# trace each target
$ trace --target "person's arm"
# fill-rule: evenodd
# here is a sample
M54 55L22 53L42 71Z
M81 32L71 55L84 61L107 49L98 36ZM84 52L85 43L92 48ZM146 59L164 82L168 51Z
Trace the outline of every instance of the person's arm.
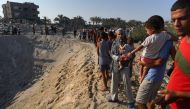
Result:
M127 45L128 44L124 44L123 48L121 49L125 49Z
M155 59L153 62L149 63L146 63L142 61L137 62L141 65L146 66L150 68L151 67L159 66L160 65L163 63L163 59L161 58L157 58L159 59Z
M123 50L123 46L121 45L119 45L119 51L121 52Z
M179 91L167 90L162 90L157 93L162 94L163 98L162 96L163 99L161 99L155 103L158 105L161 105L163 107L177 100L178 99L189 99L190 101L190 92L183 92Z
M174 91L172 90L161 90L163 91L159 91L158 93L164 95L165 96L165 100L167 101L171 99L175 99L173 98L178 99L190 99L190 92Z
M167 58L162 56L160 57L157 59L156 59L151 63L146 63L141 61L137 62L141 65L143 65L149 67L153 67L161 65L164 61L167 61L163 59ZM176 50L174 46L172 46L169 52L173 60L175 59Z
M132 57L130 56L132 55L143 48L145 46L141 45L139 46L129 53L128 52L128 57Z
M188 99L190 99L190 92L184 92L176 91L175 93L177 98Z
M143 71L142 77L140 77L140 83L142 83L142 82L147 74L148 74L148 71L146 72ZM143 70L145 70L144 68Z

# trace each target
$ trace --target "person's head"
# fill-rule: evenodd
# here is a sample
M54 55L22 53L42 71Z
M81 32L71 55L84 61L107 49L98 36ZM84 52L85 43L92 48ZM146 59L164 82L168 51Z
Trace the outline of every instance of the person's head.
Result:
M109 30L106 28L105 27L104 32L107 32Z
M158 21L161 29L164 29L164 20L161 16L157 15L155 15L151 16L148 20L153 20L151 19Z
M100 27L99 30L99 31L103 32L104 31L104 27Z
M115 39L115 37L114 32L110 31L109 30L108 36L109 40L111 40Z
M151 34L159 33L161 31L162 27L160 23L160 20L153 18L150 19L150 17L145 23L145 25L144 26L146 31L148 35L153 35Z
M179 0L175 2L171 8L171 17L173 26L176 31L177 34L181 36L189 35L190 37L190 0Z
M117 38L122 38L120 37L124 36L124 32L122 28L120 28L116 30L116 34Z
M134 41L132 37L128 36L130 37L127 37L127 42L129 45L133 45Z
M100 38L104 40L107 40L108 38L108 34L104 32L101 32L101 34Z

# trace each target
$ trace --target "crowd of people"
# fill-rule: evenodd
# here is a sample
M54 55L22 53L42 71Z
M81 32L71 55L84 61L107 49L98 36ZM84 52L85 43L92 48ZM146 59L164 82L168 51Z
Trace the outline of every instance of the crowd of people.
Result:
M122 80L127 100L127 104L128 108L133 109L135 108L135 103L139 109L154 109L156 105L160 109L170 108L173 109L190 109L190 57L189 53L190 49L190 0L178 0L171 6L171 16L173 27L176 33L180 36L179 38L175 36L171 33L166 30L164 26L164 20L161 16L157 15L152 16L145 22L144 27L147 33L147 37L138 47L134 47L133 37L129 34L129 31L121 28L114 30L108 30L103 27L96 29L88 29L74 30L73 32L75 39L78 35L79 40L86 40L94 43L97 50L98 59L98 63L100 68L100 76L102 83L99 89L104 92L105 91L110 91L110 94L107 99L108 102L119 102L119 95L118 97L119 90L119 85ZM140 84L138 88L137 94L135 98L132 91L131 78L133 74L132 71L134 57L138 58L138 63L140 66L139 76L139 80L138 80ZM169 82L165 90L160 90L161 85L166 71L166 66L169 56L171 56L174 62L173 69L169 79ZM19 27L12 27L12 35L20 35L21 31ZM135 53L141 50L143 49L142 53L140 57L136 57ZM55 35L58 29L52 25L51 29ZM36 31L35 24L32 27L33 34L35 35ZM48 35L49 33L49 29L47 26L45 29L45 34ZM65 32L64 27L61 31L64 37ZM176 42L178 46L174 46L173 41L177 41ZM110 87L108 84L109 79L111 82ZM43 28L41 28L41 34L43 34Z
M154 109L156 106L161 109L169 108L174 109L189 109L190 97L190 57L189 53L190 49L190 0L177 0L171 8L171 13L172 23L176 33L180 36L178 40L178 38L172 34L166 31L164 27L164 21L162 17L158 15L153 15L145 22L144 26L148 36L139 47L134 47L133 40L132 36L128 35L124 30L120 28L115 31L106 31L103 27L98 30L100 31L90 30L80 30L78 38L85 41L88 33L88 40L93 41L97 49L98 61L100 68L102 82L101 91L105 91L110 90L110 96L107 98L108 102L118 102L119 84L122 79L125 92L127 99L127 104L128 108L135 108L135 102L137 105L138 109ZM133 96L131 85L132 68L133 64L132 63L135 56L135 53L143 48L143 50L138 62L141 66L139 74L139 81L140 85L138 89L136 97ZM160 90L161 85L166 71L166 65L168 58L170 54L174 62L174 68L171 74L169 82L165 90ZM111 85L109 90L108 81L111 78ZM174 46L173 41L176 41L177 47Z

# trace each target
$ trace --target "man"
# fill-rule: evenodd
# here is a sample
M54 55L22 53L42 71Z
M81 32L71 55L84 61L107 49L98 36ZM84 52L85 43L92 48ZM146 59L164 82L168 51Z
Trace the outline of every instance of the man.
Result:
M111 88L111 95L108 99L108 102L117 102L118 100L118 95L119 83L122 78L124 85L125 89L125 93L127 97L128 108L134 108L134 100L131 87L131 83L129 75L129 62L126 61L123 66L123 67L124 68L119 70L119 62L121 58L120 59L120 54L119 47L121 43L121 37L124 37L124 33L122 29L118 29L116 32L117 36L115 40L113 41L111 49L111 56L113 60L112 67L113 67L112 70ZM127 52L131 51L128 47L126 47L125 52ZM126 49L128 48L128 50Z
M175 63L174 70L171 75L168 85L166 90L160 91L160 93L164 95L165 99L163 100L165 101L160 104L163 106L170 104L170 107L173 109L189 109L190 107L190 54L189 56L190 48L190 1L188 0L179 0L174 3L171 9L171 16L173 24L173 26L177 34L181 36L182 38L179 44L178 50L175 57Z
M155 62L154 65L158 65L159 66L153 67L149 65L149 67L151 67L148 72L144 79L140 85L140 86L137 93L136 100L137 105L139 109L153 109L154 107L152 103L152 101L156 96L157 92L159 89L161 85L164 75L166 67L166 62L172 49L173 43L172 45L172 41L167 41L161 50L159 56L161 60L162 58L162 64L159 62ZM141 63L141 64L146 65L145 63ZM162 65L159 65L160 63Z
M165 43L159 52L159 59L150 64L151 63L146 63L143 61L138 62L143 65L148 66L150 68L144 79L140 85L140 86L137 93L136 99L137 105L139 109L153 109L154 107L153 103L152 102L154 98L155 98L160 87L163 79L166 68L166 62L169 56L169 54L173 55L175 51L174 52L173 45L172 41L169 40L165 42ZM147 20L153 19L157 19L160 23L161 28L164 28L164 23L162 18L158 16L154 16L150 18Z

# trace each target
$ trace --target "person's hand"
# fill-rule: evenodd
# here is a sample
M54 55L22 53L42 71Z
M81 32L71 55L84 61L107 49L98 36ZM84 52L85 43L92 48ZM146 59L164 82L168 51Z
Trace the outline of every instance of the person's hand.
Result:
M147 66L147 65L143 60L142 62L140 57L138 57L137 59L136 57L136 62L140 65Z
M139 65L145 65L144 62L143 62L139 60L137 61Z
M160 95L157 95L155 99L153 100L153 104L155 104L156 105L158 109L165 109L166 105L165 103L164 96Z
M164 90L158 91L158 95L157 96L153 101L153 103L157 105L158 107L158 109L165 109L166 106L172 102L176 100L176 95L175 91L167 90L166 89Z
M124 61L127 61L129 57L127 55L123 55Z
M121 54L120 61L126 61L128 58L128 56L124 54L122 56Z
M123 56L122 54L119 58L119 61L123 61Z
M129 57L133 56L132 55L130 52L126 55Z
M165 101L170 101L168 100L176 99L177 96L175 91L165 89L165 90L158 91L158 93L163 95L164 97L165 95Z

